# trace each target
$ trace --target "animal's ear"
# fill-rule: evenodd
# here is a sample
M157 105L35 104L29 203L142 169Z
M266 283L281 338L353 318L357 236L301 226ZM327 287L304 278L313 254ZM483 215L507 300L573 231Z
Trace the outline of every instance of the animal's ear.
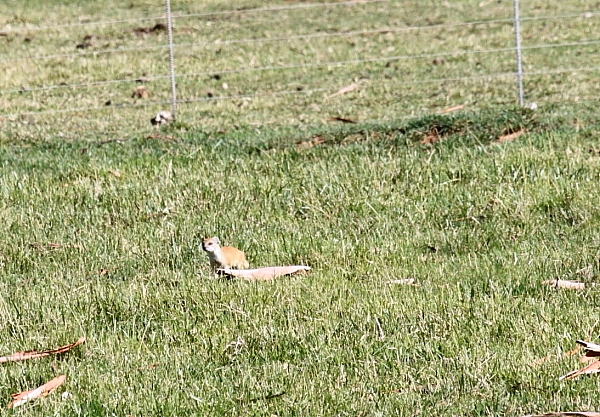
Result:
M218 237L215 236L214 239L217 244L220 245L221 243Z

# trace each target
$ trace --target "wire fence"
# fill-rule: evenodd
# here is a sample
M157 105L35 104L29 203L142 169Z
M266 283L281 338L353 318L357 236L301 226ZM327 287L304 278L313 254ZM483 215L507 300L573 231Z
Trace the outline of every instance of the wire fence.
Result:
M171 11L170 2L165 0L165 14L123 19L90 21L42 26L6 27L0 30L0 41L7 40L0 50L0 64L8 75L0 84L0 121L20 123L24 116L38 116L75 114L79 117L105 119L88 114L129 110L147 113L170 105L172 116L187 122L195 113L220 125L234 119L281 123L314 108L313 120L321 117L325 107L330 112L350 111L360 119L393 117L398 118L434 111L457 100L471 103L530 105L561 102L575 103L593 99L600 88L596 73L600 70L600 60L595 52L600 40L592 37L597 26L600 12L593 9L521 16L519 1L513 0L512 9L504 8L491 18L458 20L420 24L399 23L398 17L409 10L406 2L395 0L370 0L291 4L262 7L184 13ZM86 34L73 52L69 51L82 35L93 28L105 28L101 34ZM353 91L361 93L345 102L331 104L333 96L350 96ZM206 107L209 103L230 102L227 107ZM154 21L154 26L137 28L130 25ZM20 48L11 48L16 38L24 40ZM537 25L522 35L521 25ZM128 99L125 94L133 85L139 85ZM294 96L311 98L311 102L289 99ZM193 107L178 114L178 105ZM126 72L135 73L128 77L111 77ZM35 47L34 36L44 40ZM347 85L354 86L344 93L340 88ZM424 85L437 85L428 90L419 89ZM274 15L286 13L287 23L280 17ZM393 16L388 23L379 16ZM328 22L334 18L341 23L333 25ZM152 85L152 97L145 88Z

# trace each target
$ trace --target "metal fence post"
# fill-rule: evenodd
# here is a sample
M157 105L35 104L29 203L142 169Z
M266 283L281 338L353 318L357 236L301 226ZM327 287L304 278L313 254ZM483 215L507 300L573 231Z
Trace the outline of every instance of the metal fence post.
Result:
M176 94L175 76L174 57L173 39L172 30L172 22L171 15L170 0L165 0L166 16L167 26L167 30L169 53L170 80L171 84L171 111L173 120L177 119L176 118L177 107Z
M518 93L518 97L519 105L524 106L523 81L522 59L521 40L520 28L519 5L519 0L513 0L514 10L514 29L515 35L516 57L517 75Z

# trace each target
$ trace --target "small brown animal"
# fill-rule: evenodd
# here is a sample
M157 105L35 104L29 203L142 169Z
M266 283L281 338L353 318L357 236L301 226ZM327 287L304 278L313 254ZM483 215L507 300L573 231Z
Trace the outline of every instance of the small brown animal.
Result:
M219 237L212 237L202 239L202 247L209 257L210 263L213 270L226 268L245 269L249 268L249 264L246 259L244 252L232 247L225 246L221 247Z

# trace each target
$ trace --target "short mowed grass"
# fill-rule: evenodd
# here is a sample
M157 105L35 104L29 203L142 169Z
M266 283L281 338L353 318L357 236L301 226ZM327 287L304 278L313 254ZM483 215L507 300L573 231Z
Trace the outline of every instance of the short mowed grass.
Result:
M517 415L567 409L596 409L600 380L594 376L560 382L557 378L580 365L574 357L564 356L578 338L597 340L599 291L593 287L581 292L549 289L541 281L560 277L594 283L600 269L598 123L553 116L552 110L537 112L503 107L494 111L429 117L391 124L322 127L303 132L292 129L238 129L222 134L173 126L162 129L159 140L133 134L120 142L73 140L5 141L0 148L0 352L52 348L86 336L86 344L62 356L0 366L0 401L8 402L10 393L33 388L59 374L67 374L65 386L48 398L2 414L107 416L118 415L412 416L417 415ZM215 279L199 246L201 236L214 236L245 251L253 266L306 264L312 271L263 283ZM510 143L493 143L500 135L525 129L526 133ZM419 286L390 285L386 281L413 277ZM418 143L433 131L440 140L428 146Z
M0 365L0 415L113 416L487 416L597 409L600 380L594 376L559 382L558 377L582 365L567 353L579 338L597 342L600 269L600 150L596 100L598 91L596 34L600 25L595 0L522 1L524 56L526 102L537 102L539 111L515 108L512 1L392 1L311 7L299 1L173 1L174 23L179 112L175 123L155 130L148 121L157 111L167 109L170 95L165 31L143 32L162 20L163 2L151 0L114 1L6 0L0 10L0 106L0 356L22 350L55 348L86 336L87 343L61 356ZM252 266L304 264L312 271L267 282L245 282L214 277L200 245L201 237L214 236L245 251ZM4 408L12 393L33 388L60 374L67 374L66 384L48 397L10 412ZM585 291L553 290L540 282L558 277L590 283ZM141 77L150 98L131 97ZM249 9L295 5L303 7L260 13ZM331 94L354 82L357 90L331 98ZM414 278L417 286L393 285L387 281ZM437 116L436 111L463 105L463 111ZM524 133L512 141L495 143L518 131ZM571 18L542 18L572 13Z
M222 130L233 126L292 126L321 124L326 119L341 117L364 123L426 115L460 105L471 111L516 103L517 97L512 1L422 0L351 2L288 0L178 0L172 2L175 64L179 120L191 126ZM150 30L157 24L165 25L163 0L97 1L41 0L6 0L0 4L0 108L0 140L7 136L30 140L41 135L72 139L92 132L114 138L149 129L149 119L160 110L169 110L171 98L166 30ZM563 103L567 108L586 101L595 103L600 92L598 42L600 14L589 13L598 10L597 0L521 1L525 101L539 104ZM142 85L149 91L149 98L136 98L133 91ZM354 83L358 87L348 94L332 97L335 92Z

